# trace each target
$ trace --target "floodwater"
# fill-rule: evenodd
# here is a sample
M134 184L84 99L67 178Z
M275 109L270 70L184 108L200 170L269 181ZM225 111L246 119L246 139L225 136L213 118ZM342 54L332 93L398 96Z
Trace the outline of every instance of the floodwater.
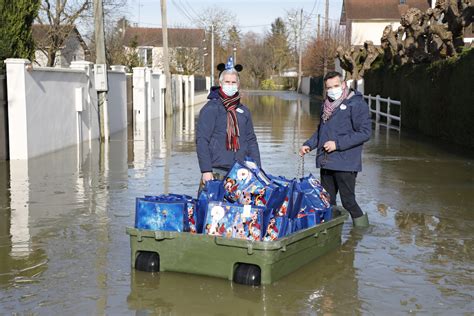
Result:
M344 225L341 247L270 285L253 288L235 284L223 279L167 272L154 274L131 270L129 240L124 228L134 225L134 203L137 196L170 192L195 195L199 178L194 142L194 113L200 109L196 106L166 122L156 120L113 136L107 146L100 146L97 142L87 143L27 161L1 162L0 170L0 314L77 315L273 315L366 314L370 315L427 314L474 314L474 160L472 154L432 140L379 128L365 147L363 172L359 175L356 189L361 207L369 213L371 225L364 233L353 231L349 220ZM261 152L263 168L270 173L290 177L297 176L299 160L296 154L299 147L313 132L318 121L319 103L293 93L248 92L244 100L251 109ZM312 153L305 159L304 170L318 175Z

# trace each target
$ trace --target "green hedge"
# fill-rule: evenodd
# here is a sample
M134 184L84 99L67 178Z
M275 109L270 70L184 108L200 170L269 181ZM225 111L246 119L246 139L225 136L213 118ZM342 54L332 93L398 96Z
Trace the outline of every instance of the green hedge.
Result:
M474 59L474 48L463 52L459 58L454 58L429 64L413 65L406 65L399 67L380 67L367 72L364 77L365 85L365 94L378 95L401 101L402 105L402 127L418 131L429 136L438 137L468 147L474 147Z

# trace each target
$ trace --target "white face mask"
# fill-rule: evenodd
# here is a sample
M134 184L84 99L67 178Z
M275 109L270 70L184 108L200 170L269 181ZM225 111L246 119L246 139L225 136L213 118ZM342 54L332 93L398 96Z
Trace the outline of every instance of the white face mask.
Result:
M238 86L233 84L223 84L222 87L223 92L228 96L232 96L235 95L238 90Z
M341 87L335 87L333 88L332 88L327 91L327 95L330 99L335 100L339 99L342 95L343 91L343 88Z

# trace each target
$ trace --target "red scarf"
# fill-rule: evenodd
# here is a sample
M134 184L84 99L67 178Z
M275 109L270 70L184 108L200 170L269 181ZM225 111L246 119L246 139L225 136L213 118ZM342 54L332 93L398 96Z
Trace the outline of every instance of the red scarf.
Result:
M240 96L238 92L234 95L229 97L223 92L221 88L219 90L219 96L227 112L227 126L226 149L235 152L239 150L240 146L239 141L240 132L239 131L238 122L236 113L236 109L240 102Z

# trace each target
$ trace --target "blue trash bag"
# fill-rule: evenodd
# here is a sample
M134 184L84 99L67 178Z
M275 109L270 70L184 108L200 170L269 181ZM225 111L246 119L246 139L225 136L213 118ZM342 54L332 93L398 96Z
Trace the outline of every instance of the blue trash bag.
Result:
M227 202L215 202L213 201L208 204L203 232L205 234L217 236L221 236L227 238L234 238L258 241L262 239L263 215L264 208L262 207L247 205L238 205Z

